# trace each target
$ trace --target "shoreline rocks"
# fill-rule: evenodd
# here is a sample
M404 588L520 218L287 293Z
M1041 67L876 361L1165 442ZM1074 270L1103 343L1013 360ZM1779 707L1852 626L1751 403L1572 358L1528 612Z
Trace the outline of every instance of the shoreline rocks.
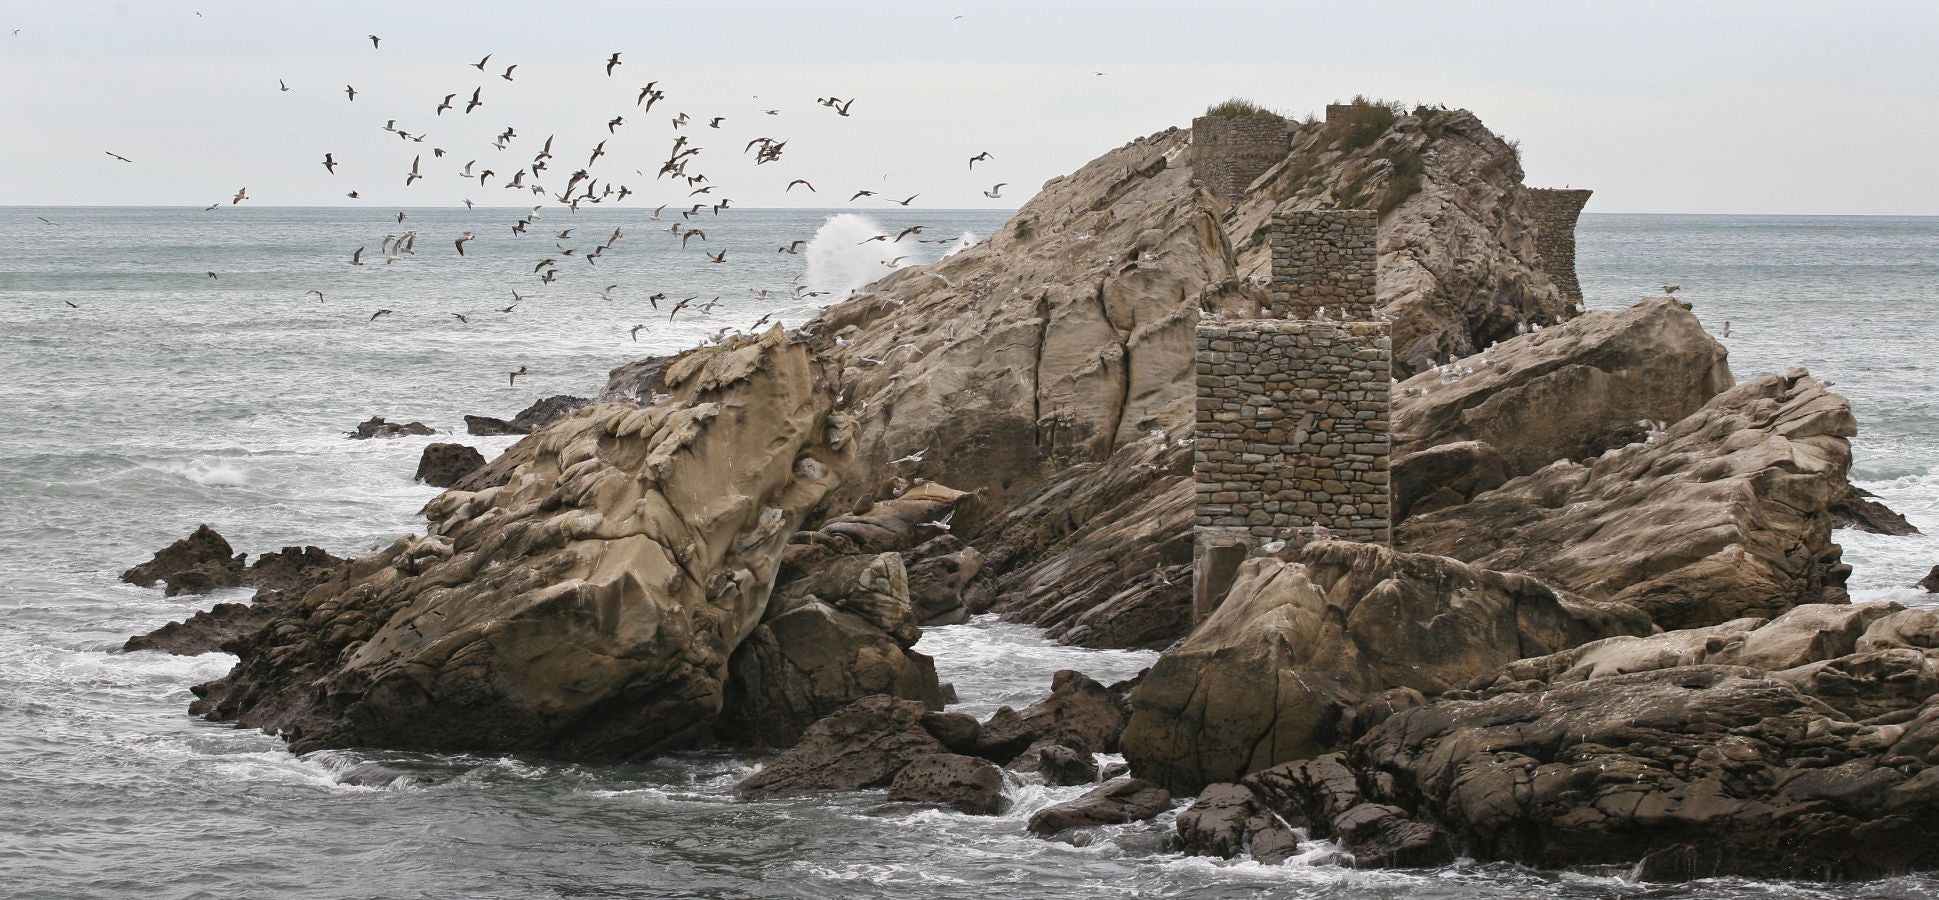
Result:
M433 487L448 488L486 464L483 455L473 447L454 443L434 442L424 447L414 479Z
M156 552L150 561L132 567L121 574L121 581L143 587L151 587L158 582L163 583L166 596L173 596L183 593L203 593L211 590L242 586L246 554L234 553L226 539L205 523L187 537L176 541Z
M1870 533L1891 536L1904 536L1920 534L1919 529L1911 524L1905 517L1889 508L1873 494L1857 486L1849 486L1846 492L1831 507L1834 528L1851 528Z
M352 440L385 439L406 436L426 436L435 434L435 430L420 422L392 423L379 416L375 416L359 424L353 431L346 434Z
M324 579L344 561L315 546L291 547L260 555L255 563L242 567L243 553L222 564L226 587L252 585L258 588L250 603L222 602L207 610L196 611L184 620L165 624L147 634L132 636L124 643L122 651L158 650L177 655L194 655L228 649L273 620L290 601ZM186 570L195 574L229 553L229 544L205 524L192 535L157 553L154 560L123 574L126 581L132 573L138 578L150 577L159 563L164 569L198 556L206 560ZM181 571L159 577L177 579L169 582L170 588L201 583L198 576L184 581Z
M1028 821L1027 829L1040 837L1051 837L1070 830L1101 825L1124 824L1153 818L1171 808L1172 796L1165 788L1140 778L1124 777L1105 783L1073 800L1047 807L1033 814Z

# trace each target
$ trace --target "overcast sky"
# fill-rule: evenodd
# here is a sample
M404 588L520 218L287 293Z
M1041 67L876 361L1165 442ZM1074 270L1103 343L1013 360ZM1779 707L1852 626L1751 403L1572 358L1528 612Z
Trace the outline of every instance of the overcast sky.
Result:
M1591 212L1939 214L1939 2L1413 2L1309 3L902 0L898 2L354 2L3 0L0 12L0 205L209 204L246 187L257 205L342 204L349 189L380 205L527 205L536 199L501 187L550 133L558 136L546 184L556 189L601 138L610 140L595 174L630 186L648 203L684 200L685 189L651 178L674 138L669 117L683 111L701 120L685 130L704 151L694 164L739 206L841 206L856 189L917 198L914 207L1015 207L1040 184L1131 138L1188 122L1209 103L1237 94L1297 115L1355 93L1465 107L1522 145L1530 185L1595 187ZM756 168L743 161L744 143L762 135L789 141L781 162ZM432 112L447 92L462 103L477 86L486 105L473 114ZM640 86L655 79L668 96L647 116L633 104ZM455 174L471 158L498 173L485 187ZM813 101L830 94L855 101L846 119ZM414 155L423 154L425 180L407 189L403 179ZM407 143L381 129L390 118L427 142ZM519 137L503 152L490 139L509 125ZM810 179L819 193L782 192L793 178ZM996 181L1009 182L1000 201L980 196ZM986 150L995 158L968 171L967 157ZM617 50L623 64L608 78L602 63ZM332 176L319 164L327 151L342 164ZM489 72L469 67L490 52Z

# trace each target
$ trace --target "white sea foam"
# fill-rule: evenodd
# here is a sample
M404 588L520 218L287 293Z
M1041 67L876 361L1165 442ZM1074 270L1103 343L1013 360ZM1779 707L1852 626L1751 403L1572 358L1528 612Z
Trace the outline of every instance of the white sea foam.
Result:
M974 245L980 240L973 232L963 231L956 242L950 246L943 255L945 259Z
M218 458L165 463L152 467L161 471L176 475L194 483L216 487L244 487L250 482L247 471L230 460Z
M914 253L907 245L869 239L889 232L869 217L860 214L844 213L829 217L816 232L804 251L807 258L806 283L810 290L825 292L838 299L897 269L916 264ZM899 257L906 257L893 266L888 265Z

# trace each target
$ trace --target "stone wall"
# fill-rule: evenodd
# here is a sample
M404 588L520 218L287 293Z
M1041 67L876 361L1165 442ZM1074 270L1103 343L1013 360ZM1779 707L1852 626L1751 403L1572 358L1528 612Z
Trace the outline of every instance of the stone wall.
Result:
M1351 321L1367 321L1375 318L1378 213L1372 210L1316 210L1274 214L1268 231L1273 257L1267 317Z
M1325 121L1331 123L1353 115L1357 105L1349 103L1343 104L1334 103L1326 105L1325 112Z
M1386 544L1390 542L1389 429L1391 353L1389 330L1384 323L1265 320L1202 323L1197 330L1197 410L1194 450L1196 489L1195 525L1200 545L1238 538L1255 547L1271 540L1296 540L1316 524L1337 538Z
M1565 299L1573 304L1583 299L1575 268L1575 230L1579 215L1593 192L1587 189L1528 189L1525 194L1525 205L1535 227L1536 241L1543 269L1560 288Z
M1219 199L1229 202L1237 201L1251 182L1290 153L1293 123L1275 114L1241 116L1201 116L1193 120L1191 162L1195 180Z

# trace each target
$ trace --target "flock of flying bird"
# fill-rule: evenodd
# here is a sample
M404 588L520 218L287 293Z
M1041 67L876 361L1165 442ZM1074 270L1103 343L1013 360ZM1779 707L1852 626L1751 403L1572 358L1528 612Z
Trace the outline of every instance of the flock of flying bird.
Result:
M628 124L628 115L642 120L669 96L658 79L640 87L631 109L604 120L607 135L581 157L560 161L555 154L556 135L548 135L528 162L521 162L498 187L548 199L576 212L584 205L625 202L635 189L598 172L608 140ZM700 168L702 129L720 129L727 116L696 117L682 111L667 117L674 133L671 145L651 179L687 191L674 221L668 213L671 203L660 204L643 221L662 223L684 251L697 239L708 264L726 264L728 252L707 250L707 231L693 224L704 215L711 219L733 208L732 199L715 193L720 186ZM621 226L589 248L567 244L576 228L541 228L543 201L508 226L513 235L547 234L554 246L537 253L531 275L544 286L559 280L564 261L579 260L594 266L627 235ZM383 236L373 257L368 243L348 253L348 265L362 267L380 259L388 266L416 255L419 234L414 228ZM433 116L469 116L489 103L482 84L466 91L451 91L426 107ZM780 163L790 141L772 135L750 139L740 151L757 166ZM668 323L684 311L711 315L720 297L695 305L698 295L672 300L663 291L646 297L655 312L667 300ZM487 188L500 176L492 161L473 158L449 174ZM863 240L898 244L911 237L920 243L949 244L957 238L924 239L920 225ZM406 189L429 177L425 152L414 149L409 168L398 173ZM428 135L388 118L382 129L408 145L427 145ZM498 69L488 54L467 66L507 82L515 82L516 62ZM826 96L815 101L837 117L848 118L857 99ZM851 193L848 203L870 198L908 208L921 194L890 198L866 189ZM508 152L521 137L515 127L507 127L491 142L496 153ZM463 258L477 234L467 229L452 239L453 253ZM625 65L621 52L613 52L600 64L607 79ZM337 151L322 152L318 163L333 177L342 163ZM429 166L454 154L444 146L429 144ZM783 190L818 192L810 180L796 177ZM798 275L791 291L796 301L821 295L805 289ZM778 253L799 254L808 241L794 240L775 248ZM232 207L253 199L245 186L225 201ZM968 170L995 158L985 150L968 157ZM512 303L498 310L507 315L530 296L512 290ZM353 84L343 86L344 102L357 103L361 92ZM982 192L986 198L1001 198L1005 182ZM608 284L598 295L611 302L619 284ZM375 310L367 321L373 322L395 312L388 308ZM881 261L891 269L909 257L905 254ZM373 50L381 50L383 37L367 35ZM135 161L108 150L111 158L130 165ZM760 109L764 116L779 117L783 109ZM468 325L469 316L453 311L451 318ZM641 323L628 332L634 341L646 326ZM404 225L409 214L398 210L395 224ZM313 289L304 294L325 301L324 292ZM708 340L721 340L732 328L723 328ZM292 90L284 79L277 80L279 93ZM355 201L362 196L353 188L344 195ZM771 312L753 324L756 329L770 320ZM215 211L226 204L220 200L205 209ZM761 289L755 299L766 300L769 292ZM564 182L556 191L545 184Z

